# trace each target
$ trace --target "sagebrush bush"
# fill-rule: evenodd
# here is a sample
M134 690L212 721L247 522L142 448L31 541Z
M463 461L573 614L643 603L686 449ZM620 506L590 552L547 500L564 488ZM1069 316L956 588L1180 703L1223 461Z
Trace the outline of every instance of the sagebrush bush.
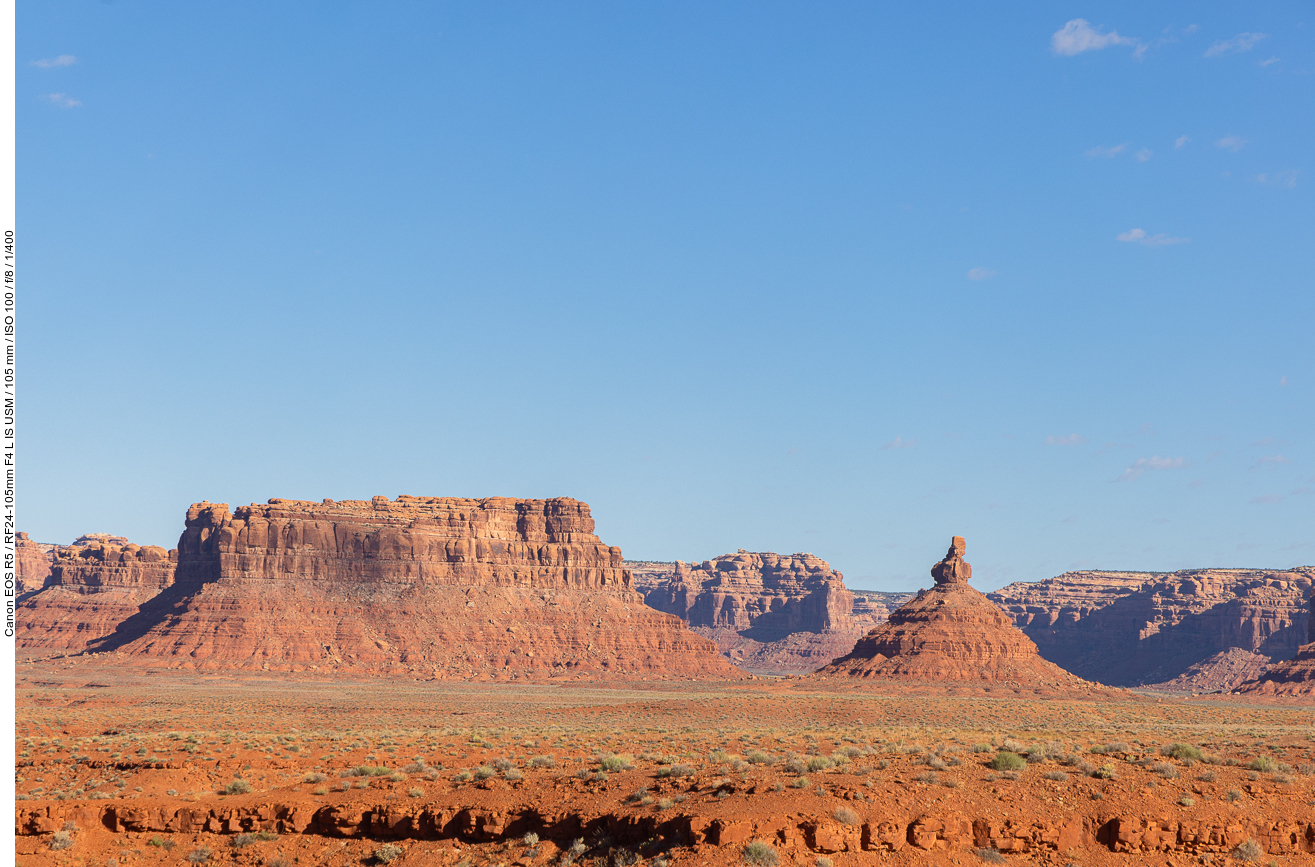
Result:
M751 865L760 865L760 867L773 867L779 863L779 855L771 845L763 841L757 840L749 842L744 848L743 853L744 863Z
M1252 839L1248 839L1237 847L1232 853L1234 858L1245 863L1255 862L1264 854L1264 850L1257 842Z
M1003 750L996 754L989 766L993 769L999 771L1018 771L1024 769L1027 764L1026 759L1014 752Z
M391 862L401 855L403 851L398 845L387 843L374 850L373 857L375 861L386 864Z
M989 864L1004 864L1006 860L1002 854L998 850L989 848L980 848L975 851L980 860Z
M1161 748L1161 754L1180 761L1189 762L1201 761L1203 757L1203 751L1198 747L1187 744L1177 742L1166 745Z
M848 807L843 805L836 808L832 816L839 822L844 825L856 825L860 823L860 818L856 812Z
M241 779L234 779L221 790L221 793L226 795L243 794L251 792L251 787L249 783Z

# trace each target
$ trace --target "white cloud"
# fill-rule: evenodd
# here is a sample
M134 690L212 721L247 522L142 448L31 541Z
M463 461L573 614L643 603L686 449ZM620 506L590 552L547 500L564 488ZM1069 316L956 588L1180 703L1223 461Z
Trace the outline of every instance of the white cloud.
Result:
M1119 242L1136 243L1146 246L1157 247L1186 243L1190 243L1190 238L1182 237L1175 237L1162 233L1148 236L1144 229L1135 228L1115 236Z
M1280 57L1274 56L1264 60L1258 62L1258 65L1265 68L1279 61Z
M1250 50L1263 39L1267 38L1267 34L1247 32L1243 32L1230 39L1215 42L1205 51L1204 56L1210 58L1220 57L1228 54L1245 52Z
M1175 139L1174 145L1175 149L1180 149L1191 141L1190 137L1186 135L1183 135Z
M906 448L914 446L918 440L906 440L898 435L894 440L884 443L881 448L884 450L893 449Z
M1249 501L1252 504L1271 504L1281 502L1284 498L1279 495L1266 495L1253 498Z
M997 271L984 267L975 267L967 272L967 278L974 281L978 281L988 279L996 275Z
M66 67L74 64L77 60L74 55L65 54L50 58L46 58L30 62L32 66L45 69Z
M1073 56L1089 50L1098 50L1113 45L1138 45L1137 40L1121 36L1114 30L1104 35L1083 19L1072 19L1052 35L1051 43L1054 53L1066 56Z
M83 106L79 100L70 97L63 93L50 93L44 95L44 98L63 108L70 108Z
M1147 471L1180 468L1187 464L1184 458L1164 458L1157 456L1152 457L1139 459L1119 476L1115 481L1131 481L1137 479Z
M1087 442L1086 438L1075 433L1065 436L1062 435L1058 436L1052 435L1046 437L1045 444L1050 445L1081 445Z
M1147 162L1153 157L1153 151L1148 148L1142 148L1136 153L1136 157L1139 162Z
M1247 143L1247 140L1238 136L1230 134L1221 138L1216 141L1216 146L1234 152L1240 151Z
M1271 173L1263 173L1256 176L1256 181L1261 184L1275 186L1281 186L1289 188L1293 188L1296 186L1300 170L1286 170L1281 172Z
M1105 158L1107 159L1115 157L1124 151L1128 147L1127 143L1117 145L1108 147L1100 146L1094 147L1085 152L1085 156L1089 158Z

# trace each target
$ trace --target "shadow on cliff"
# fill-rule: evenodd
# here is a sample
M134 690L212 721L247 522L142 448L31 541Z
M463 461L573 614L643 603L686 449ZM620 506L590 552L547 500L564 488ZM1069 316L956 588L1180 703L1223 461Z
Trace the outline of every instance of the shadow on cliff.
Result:
M87 654L113 652L143 637L157 627L168 623L186 610L191 600L207 586L221 578L217 558L214 563L193 564L184 581L177 581L142 604L137 612L119 623L111 634L90 643L82 653Z
M1025 630L1036 643L1042 657L1085 679L1116 687L1134 687L1167 682L1187 673L1191 667L1233 647L1267 656L1271 663L1293 658L1307 633L1307 618L1301 617L1267 635L1244 635L1248 627L1259 628L1255 617L1247 615L1247 597L1237 597L1189 615L1145 638L1139 638L1140 629L1127 627L1128 623L1144 624L1134 612L1145 611L1145 593L1127 595L1069 628ZM1233 634L1223 627L1234 624Z

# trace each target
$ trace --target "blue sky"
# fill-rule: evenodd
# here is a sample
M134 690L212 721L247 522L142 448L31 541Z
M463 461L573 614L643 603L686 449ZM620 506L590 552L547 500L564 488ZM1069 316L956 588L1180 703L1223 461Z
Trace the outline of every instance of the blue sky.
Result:
M632 558L698 560L736 549L814 552L866 589L922 587L953 534L965 535L979 588L1085 568L1147 569L1315 563L1315 363L1313 355L1315 23L1306 4L992 4L554 3L116 3L20 3L18 25L21 529L46 542L102 531L172 547L188 503L413 495L575 497L592 504L600 536Z

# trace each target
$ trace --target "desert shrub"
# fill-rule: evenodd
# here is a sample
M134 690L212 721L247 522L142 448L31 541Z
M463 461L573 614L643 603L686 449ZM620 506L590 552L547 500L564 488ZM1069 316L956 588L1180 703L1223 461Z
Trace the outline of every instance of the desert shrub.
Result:
M926 759L926 764L936 770L943 770L947 768L946 762L936 755L931 755Z
M173 841L165 839L156 834L147 844L153 847L166 849L164 851L170 851L174 846Z
M801 758L797 756L792 756L786 760L784 767L787 772L797 774L805 772L808 768L807 763Z
M424 789L417 787L413 787L408 790L408 794L410 797L417 798L424 796Z
M521 842L528 847L534 847L540 842L540 838L538 834L533 832L527 832L522 838Z
M1100 779L1109 780L1117 779L1117 773L1113 764L1106 764L1091 772L1090 776Z
M325 774L314 772L309 772L302 776L302 782L309 783L317 783L324 782L327 778Z
M1242 794L1239 790L1233 789L1225 793L1224 799L1231 803L1238 801L1242 798Z
M980 848L976 850L976 854L981 861L990 864L1004 864L1006 860L998 850L989 848Z
M241 833L232 838L230 843L233 848L242 848L251 845L255 842L255 838L253 834L247 833Z
M277 853L273 856L265 860L264 867L290 867L289 862L279 853Z
M386 864L391 862L401 855L403 851L398 845L387 843L374 850L373 855L374 860L380 863Z
M1165 779L1173 779L1178 777L1178 771L1172 764L1162 762L1152 764L1152 771Z
M1053 770L1045 773L1045 779L1058 782L1066 782L1068 779L1068 774L1059 770Z
M418 759L405 766L402 770L403 773L411 774L416 773L422 773L429 769L423 759Z
M484 780L496 775L496 770L490 766L484 765L477 768L474 773L474 779L479 780Z
M842 805L836 808L832 815L839 822L844 825L856 825L860 823L860 818L854 810Z
M1191 796L1187 795L1183 795L1178 802L1181 806L1188 807L1194 806L1195 800Z
M361 765L350 769L346 769L339 772L339 777L369 777L386 776L393 772L385 766L379 766Z
M186 861L193 863L205 863L210 859L212 852L207 846L202 846L197 849L193 850L186 855Z
M504 777L505 779L514 781L523 779L524 775L522 771L517 768L513 768L505 772Z
M662 798L657 803L657 808L660 810L666 810L670 809L674 806L674 802L668 798Z
M938 780L938 775L934 772L923 772L915 777L915 781L927 784L935 784Z
M541 755L530 758L528 765L532 768L554 768L558 765L553 755Z
M1248 839L1237 847L1232 853L1234 858L1245 863L1249 863L1257 861L1264 853L1263 849L1257 842L1252 839Z
M760 750L750 750L746 757L747 762L754 764L769 764L774 760L768 754Z
M755 840L747 844L743 850L743 862L750 865L760 865L760 867L773 867L779 863L779 855L771 845L763 841Z
M985 753L992 752L994 748L990 744L984 743L979 743L974 745L972 749L974 753L980 754Z
M618 771L627 770L632 767L633 757L626 755L609 754L601 758L600 763L604 771Z
M989 766L993 769L999 771L1017 771L1026 767L1027 762L1023 757L1014 752L1003 750L996 754Z
M1267 756L1262 756L1255 759L1246 766L1251 770L1262 772L1269 772L1274 770L1276 766L1275 760Z
M493 767L499 771L503 771L504 772L513 768L517 767L515 762L504 757L499 757L493 761Z
M70 834L66 831L59 831L54 833L49 844L51 850L61 850L69 848L74 845L74 841Z
M1289 774L1285 773L1276 773L1271 776L1272 781L1282 784L1291 784L1295 778Z
M1217 773L1213 770L1208 770L1198 776L1198 780L1206 782L1215 782L1217 779Z
M685 777L694 776L696 772L692 766L684 764L675 764L670 767L670 773L672 777Z
M1022 743L1011 738L1006 738L1003 742L1001 748L1005 751L1021 754L1026 752L1027 747Z
M467 770L462 770L454 775L452 779L456 782L465 782L471 780L473 775Z
M1203 753L1200 748L1188 744L1178 743L1173 743L1161 747L1161 754L1180 761L1189 762L1201 761L1203 757Z
M815 867L833 867L833 862L831 858L824 856L817 856L814 862Z
M255 839L262 841L270 841L278 838L277 832L271 830L265 829L254 834Z
M235 779L221 789L221 793L226 795L243 794L251 792L251 787L249 783L241 779Z
M401 782L406 780L407 778L405 774L398 772L393 772L388 775L387 779L392 782Z
M810 758L807 765L807 770L813 772L827 769L833 767L835 763L828 757L819 755Z
M807 778L801 776L794 780L791 784L794 788L804 789L809 785Z

